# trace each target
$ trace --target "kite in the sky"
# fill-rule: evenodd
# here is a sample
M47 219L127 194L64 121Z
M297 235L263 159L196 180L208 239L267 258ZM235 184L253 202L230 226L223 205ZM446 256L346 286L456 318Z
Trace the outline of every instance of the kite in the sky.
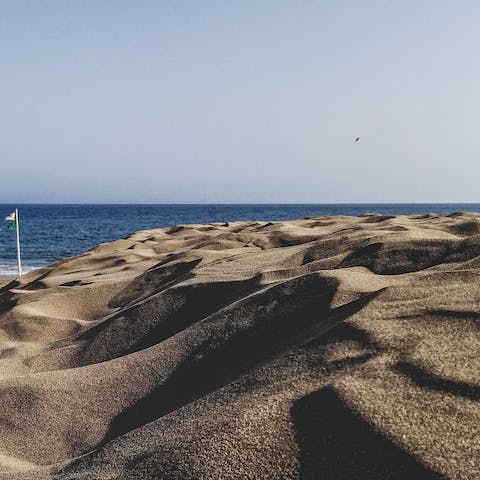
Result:
M360 141L360 137L358 136L356 137L355 137L354 141L355 143Z

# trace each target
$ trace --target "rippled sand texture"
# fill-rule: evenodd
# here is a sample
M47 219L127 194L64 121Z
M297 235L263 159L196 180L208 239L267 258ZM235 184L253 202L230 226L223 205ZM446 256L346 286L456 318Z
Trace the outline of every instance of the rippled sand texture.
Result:
M30 274L0 289L0 478L45 479L364 479L480 479L480 215L459 213L446 216L399 216L323 217L287 222L239 222L228 224L190 225L140 232Z

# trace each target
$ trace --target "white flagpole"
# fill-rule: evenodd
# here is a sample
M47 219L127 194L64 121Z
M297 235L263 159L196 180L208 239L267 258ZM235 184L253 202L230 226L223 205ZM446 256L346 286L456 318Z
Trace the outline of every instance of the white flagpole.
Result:
M17 251L18 272L18 275L20 278L22 273L21 268L21 259L20 246L19 225L19 218L18 209L15 209L15 215L16 231Z

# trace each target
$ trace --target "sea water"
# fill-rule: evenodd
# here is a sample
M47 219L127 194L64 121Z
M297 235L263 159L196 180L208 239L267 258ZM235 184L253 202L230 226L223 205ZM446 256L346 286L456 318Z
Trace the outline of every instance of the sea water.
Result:
M325 215L357 215L369 212L395 215L400 214L448 213L456 211L480 211L480 204L245 204L147 205L70 205L50 205L40 204L14 205L0 204L0 259L0 276L16 276L16 245L15 232L7 229L7 222L3 222L3 218L12 212L15 208L19 208L21 250L24 270L28 271L48 264L54 261L81 253L101 243L116 240L138 230L158 228L179 224L235 221L240 220L256 220L275 221L295 219Z

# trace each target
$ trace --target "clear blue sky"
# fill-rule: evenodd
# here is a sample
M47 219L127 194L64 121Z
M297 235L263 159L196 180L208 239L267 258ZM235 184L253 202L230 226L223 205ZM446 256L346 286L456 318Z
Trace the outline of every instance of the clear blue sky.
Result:
M144 0L28 1L0 2L0 108L1 202L151 202L155 203L238 202L480 202L480 1L281 1L148 1ZM362 136L359 144L352 143L356 134Z

